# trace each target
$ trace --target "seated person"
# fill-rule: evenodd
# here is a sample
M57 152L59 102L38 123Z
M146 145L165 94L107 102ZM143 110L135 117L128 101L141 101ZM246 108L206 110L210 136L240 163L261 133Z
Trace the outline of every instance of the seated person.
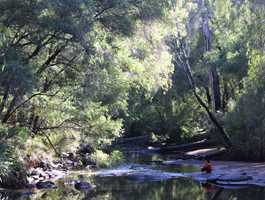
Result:
M211 173L212 171L212 167L211 162L207 159L206 159L204 164L202 168L201 169L202 172Z

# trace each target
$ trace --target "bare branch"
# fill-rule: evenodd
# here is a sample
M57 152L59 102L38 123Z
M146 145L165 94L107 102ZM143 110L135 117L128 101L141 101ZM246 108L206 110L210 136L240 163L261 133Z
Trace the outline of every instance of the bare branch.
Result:
M55 59L56 59L56 58L61 52L62 51L64 50L67 45L67 43L63 45L60 47L56 49L58 50L55 50L55 52L47 58L47 59L38 70L37 73L39 75L47 68L48 68L50 63Z

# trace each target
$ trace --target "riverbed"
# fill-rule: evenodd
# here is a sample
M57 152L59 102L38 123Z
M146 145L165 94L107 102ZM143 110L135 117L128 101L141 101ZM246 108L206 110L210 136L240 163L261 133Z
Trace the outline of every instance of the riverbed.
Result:
M225 200L230 199L237 200L248 200L246 199L256 200L265 199L265 188L253 185L246 185L222 186L215 184L206 183L202 180L196 180L191 175L196 174L200 174L199 169L201 161L196 161L190 160L186 161L178 160L172 155L163 155L134 153L128 153L126 156L127 159L125 163L112 169L104 169L96 171L89 171L85 170L79 171L73 171L68 175L56 181L56 188L43 190L24 190L20 191L4 190L0 190L0 200L9 199L20 200L24 199L29 200L38 200L36 199L49 200L65 199L78 200L88 199L95 200L172 200L212 200L216 199ZM84 181L89 183L94 186L90 189L80 191L76 189L74 184L81 173L84 178ZM226 161L222 167L231 167ZM221 166L216 162L212 162L217 166ZM243 163L236 163L240 166Z

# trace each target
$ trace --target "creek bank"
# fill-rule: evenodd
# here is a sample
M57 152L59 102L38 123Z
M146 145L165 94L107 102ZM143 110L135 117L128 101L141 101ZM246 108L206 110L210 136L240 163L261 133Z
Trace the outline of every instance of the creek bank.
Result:
M30 186L31 187L33 186L31 185L42 186L38 188L47 188L47 187L51 188L53 187L51 183L69 174L69 171L74 170L88 169L92 169L96 168L96 167L95 163L90 162L86 162L90 164L84 166L80 161L77 155L75 155L72 153L64 153L60 159L53 161L47 160L49 159L43 160L39 160L29 161L34 163L32 166L27 169L27 179Z
M24 187L28 184L26 175L25 171L21 168L17 169L10 169L5 175L1 175L0 180L0 188L6 188L17 189L26 188Z
M29 188L29 189L33 188L40 189L55 188L55 181L67 175L72 170L79 170L84 169L88 170L96 168L96 164L92 162L89 158L85 163L83 162L84 158L76 152L76 154L70 153L63 153L60 158L56 160L51 157L42 155L39 157L27 155L22 159L25 160L21 164L19 168L12 170L5 176L0 177L0 188L11 189L25 189Z
M179 144L163 144L165 143L158 144L151 141L150 136L143 136L127 138L121 138L113 143L112 146L113 149L117 148L124 152L131 152L133 151L137 152L161 154L176 154L178 158L187 159L202 159L206 158L215 159L219 157L226 156L228 151L224 147L219 145L220 142L216 141L216 139L211 138L206 135L200 135L200 137L194 137L189 143Z

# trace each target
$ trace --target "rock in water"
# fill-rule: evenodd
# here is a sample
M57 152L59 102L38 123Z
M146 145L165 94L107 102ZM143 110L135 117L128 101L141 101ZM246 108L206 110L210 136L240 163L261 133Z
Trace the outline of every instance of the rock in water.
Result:
M39 189L46 189L55 188L55 184L53 182L49 181L40 181L36 183L36 188Z
M217 184L230 185L246 185L248 184L251 179L252 181L252 177L245 175L225 175L223 176L218 178L216 181Z
M238 175L234 174L236 175L225 175L221 177L220 177L216 180L221 181L230 181L232 182L245 181L251 180L252 178L251 176L243 175Z
M75 189L80 190L89 190L94 188L95 186L89 183L84 180L86 178L82 175L78 175L79 180L75 181L74 185Z
M87 182L76 182L74 185L75 189L80 190L87 190L92 189L95 187L93 185Z

